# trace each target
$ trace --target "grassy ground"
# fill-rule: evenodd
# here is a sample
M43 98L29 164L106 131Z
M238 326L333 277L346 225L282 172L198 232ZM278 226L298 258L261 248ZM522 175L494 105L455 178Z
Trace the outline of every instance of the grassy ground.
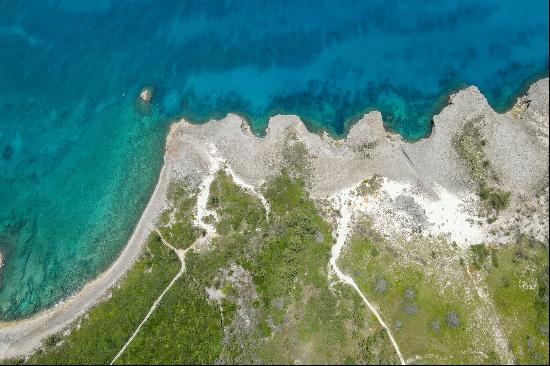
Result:
M193 211L196 204L196 194L188 188L190 186L184 182L174 182L170 184L167 194L167 200L170 204L170 207L162 213L157 225L163 237L175 247L179 249L185 249L194 243L194 242L201 234L199 229L193 225L194 213Z
M130 344L123 355L117 360L117 364L211 364L217 359L220 352L223 333L221 326L221 319L219 309L209 302L203 288L199 287L187 276L179 279L166 295L162 302Z
M218 173L211 187L208 206L217 213L218 219L211 218L219 233L206 250L187 252L187 272L175 284L119 360L119 364L299 363L392 364L399 362L386 334L351 287L329 281L328 266L333 228L322 219L299 174L284 171L265 185L263 192L271 207L269 222L260 199L235 185L225 172ZM490 328L466 269L483 275L514 355L519 363L548 363L548 250L543 244L519 236L516 244L498 249L480 245L465 252L440 238L418 238L407 244L399 240L390 242L378 234L367 219L357 226L339 261L340 267L354 278L367 297L377 306L386 322L391 328L405 358L424 363L499 363ZM45 340L43 350L29 358L28 363L62 364L71 363L109 363L141 321L151 305L179 269L177 257L164 246L155 235L151 235L145 252L110 298L94 308L66 335L56 335ZM196 195L179 182L170 189L171 208L165 212L157 224L172 244L187 248L200 234L192 225ZM375 187L377 181L368 181L365 189Z
M351 275L365 294L377 307L391 329L405 358L419 357L420 363L493 363L497 360L489 330L483 325L483 320L478 311L479 301L473 292L460 257L460 249L455 249L443 240L424 238L408 243L404 247L401 243L387 241L374 230L369 221L364 221L358 226L343 252L339 262L343 271Z
M265 221L266 215L263 207L260 201L255 197L247 193L233 183L231 177L221 170L217 175L210 188L210 192L208 204L208 208L216 211L219 217L219 220L216 225L216 230L219 235L226 235L235 232L247 234L251 231L265 226Z
M304 188L304 182L284 172L266 185L265 194L272 208L269 224L265 220L265 212L260 200L236 187L227 175L219 173L211 188L210 208L216 209L220 219L216 225L221 235L213 240L211 252L205 253L190 253L188 260L188 273L205 287L215 287L223 290L224 298L220 303L224 317L225 336L220 359L226 363L253 362L280 363L328 363L393 363L397 361L390 344L352 289L338 285L331 288L328 278L327 265L332 244L331 227L322 220Z
M69 335L56 335L44 340L44 351L34 354L27 363L42 364L109 364L143 318L156 298L179 270L179 261L176 255L164 246L155 235L150 235L146 251L129 272L119 287L114 289L110 298L90 310L85 318L80 319L72 329Z
M499 248L486 249L491 255L480 256L476 253L471 256L477 263L477 269L483 271L490 293L498 312L512 351L519 364L548 364L549 360L548 349L548 327L549 323L548 314L548 248L541 243L524 236L519 236L514 244Z
M211 186L209 207L217 212L218 218L214 223L219 233L206 250L188 252L186 260L187 272L174 285L118 361L119 364L206 363L397 363L397 357L385 333L351 287L329 282L328 263L332 243L332 228L321 218L315 205L309 198L303 181L284 172L266 184L264 191L272 209L268 223L264 208L259 199L236 186L227 174L219 172ZM140 322L151 305L178 270L178 260L152 235L149 240L148 250L109 299L93 309L68 336L53 337L45 342L44 351L31 357L29 363L109 363ZM194 193L177 188L170 196L175 205L163 215L158 224L170 240L181 240L177 224L192 223Z

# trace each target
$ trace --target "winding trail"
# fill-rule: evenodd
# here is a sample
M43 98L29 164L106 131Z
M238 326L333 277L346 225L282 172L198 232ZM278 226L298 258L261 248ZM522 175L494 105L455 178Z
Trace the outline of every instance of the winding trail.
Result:
M138 326L132 335L124 345L113 359L109 365L113 365L117 360L124 352L128 346L139 332L143 326L158 306L162 300L164 296L170 289L178 279L182 276L186 269L185 264L185 257L186 253L192 246L184 250L177 249L168 243L164 238L156 226L155 225L154 230L160 238L163 243L169 248L176 253L180 261L181 265L180 269L173 279L155 301L142 321Z
M167 138L167 151L164 158L164 164L160 172L157 184L151 197L131 237L116 260L103 272L96 278L87 283L82 289L67 299L29 318L8 322L0 322L0 359L26 356L40 347L43 339L53 334L61 332L68 326L85 313L93 306L100 302L108 291L126 274L128 270L138 258L150 233L151 224L165 208L165 193L171 178L170 172L174 169L176 161L168 151L172 142L172 131Z
M340 192L333 197L338 203L341 215L337 222L336 241L335 245L331 248L331 257L329 262L339 279L343 282L353 287L363 300L367 306L375 316L382 327L387 333L394 348L400 360L402 365L406 365L406 362L402 355L398 345L393 336L389 328L385 323L375 307L371 304L355 282L352 277L348 276L339 269L337 265L337 261L349 235L350 227L352 223L352 217L354 212L361 207L361 199L352 197L352 193L359 185L355 185Z
M220 168L223 160L215 155L216 150L214 145L209 147L210 152L210 166L208 175L204 178L199 187L199 192L197 196L197 200L196 209L197 213L193 223L204 230L207 234L198 239L190 246L184 250L178 250L166 241L156 226L153 226L153 229L167 247L174 251L180 260L181 266L179 271L168 285L155 301L142 321L128 340L109 364L113 365L126 349L161 302L163 297L179 278L182 276L186 269L185 258L186 253L200 242L206 242L216 235L216 228L211 224L204 222L204 218L210 215L216 217L216 213L207 208L208 199L211 185L217 172Z
M214 210L209 210L207 206L210 192L210 187L215 178L216 173L220 170L224 161L217 155L217 151L215 145L210 145L209 150L210 168L207 176L204 178L199 187L199 192L197 196L196 211L196 215L194 219L193 224L205 230L206 234L203 238L197 240L205 241L215 236L216 232L214 225L205 222L204 219L210 215L217 219L217 214Z
M211 184L214 180L217 172L223 169L230 174L235 183L242 188L254 194L260 199L266 210L266 217L268 217L269 211L269 205L266 199L256 189L239 178L229 166L225 165L225 160L218 155L215 145L209 145L210 162L210 166L208 174L203 180L199 187L199 193L197 194L196 215L193 221L193 224L203 229L206 233L203 237L199 238L190 246L184 250L176 248L166 241L156 226L153 226L153 230L157 233L164 245L176 253L180 261L181 266L179 271L152 305L144 318L132 335L109 364L113 365L118 360L158 306L165 295L179 278L184 274L186 270L185 257L187 252L192 249L199 243L207 242L217 235L215 226L205 222L205 218L211 215L217 218L217 213L207 208Z

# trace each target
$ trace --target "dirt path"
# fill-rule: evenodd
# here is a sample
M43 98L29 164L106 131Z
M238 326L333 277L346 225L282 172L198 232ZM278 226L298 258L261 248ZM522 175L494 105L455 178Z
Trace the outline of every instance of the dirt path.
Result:
M495 348L504 364L514 364L514 357L508 346L509 343L503 331L497 311L493 302L488 292L488 290L482 279L475 273L471 273L469 268L467 268L467 273L470 278L478 296L484 305L484 310L487 315L486 321L489 322L494 338L495 344Z
M166 246L176 253L180 261L181 266L179 271L168 285L155 301L142 321L138 326L132 335L124 345L113 359L110 364L113 365L117 360L124 352L128 346L139 332L143 326L158 306L162 300L164 296L170 289L178 279L182 276L186 269L185 264L185 257L186 253L192 246L184 250L177 249L168 243L163 237L158 228L154 227L154 229L161 240Z
M361 205L360 199L352 197L352 192L356 189L357 185L355 185L350 188L343 190L334 197L340 210L341 215L338 220L336 234L336 242L331 251L330 264L334 270L338 278L343 282L353 287L360 296L370 310L375 316L382 327L386 331L395 350L400 360L402 365L406 364L398 345L393 336L389 328L383 320L376 308L371 304L352 278L341 271L337 265L337 261L348 238L353 214Z
M116 260L107 270L84 286L80 291L69 298L42 312L26 319L10 322L0 322L0 359L4 359L23 356L32 352L40 346L43 339L51 335L62 331L79 317L86 313L88 309L98 303L102 298L125 274L139 256L150 232L150 225L165 207L165 194L170 178L170 173L173 169L174 161L165 155L165 163L162 167L156 187L131 237L119 256Z
M124 352L158 306L165 295L179 278L184 274L186 269L185 260L186 253L200 243L204 243L208 242L217 235L215 226L205 222L205 218L211 215L215 217L217 216L216 212L211 210L207 207L210 190L211 185L218 171L223 169L229 173L237 185L257 196L259 198L266 209L266 216L269 212L269 206L265 198L250 185L241 180L233 171L229 166L224 166L224 159L218 156L216 148L213 145L209 147L210 157L210 166L208 174L201 183L199 187L199 192L197 196L196 212L196 216L194 220L195 225L205 230L206 235L198 239L190 246L186 250L177 249L165 240L158 228L154 225L153 229L167 247L174 251L180 260L181 266L179 271L168 285L155 301L142 321L128 340L113 359L111 363L112 366Z
M211 155L210 166L208 175L204 178L199 187L199 192L197 196L196 211L196 216L194 220L195 225L205 230L206 235L198 239L190 246L184 250L178 250L166 241L156 226L153 229L168 248L175 252L179 259L181 264L180 270L152 305L145 317L125 344L111 361L111 365L115 363L138 333L162 300L164 296L170 289L178 279L182 276L186 269L185 262L185 257L186 253L198 244L206 242L212 239L216 234L216 230L214 226L205 222L205 217L212 215L216 218L216 213L208 209L207 206L209 196L210 188L216 173L220 170L223 160L215 155L215 146L210 146Z
M205 230L206 234L204 238L212 238L217 234L214 225L205 222L204 219L210 215L217 219L217 212L208 209L208 200L210 191L210 187L215 178L216 173L222 168L224 160L217 155L217 151L215 145L210 145L209 150L210 166L208 175L204 178L199 187L199 192L197 196L196 211L196 215L193 224Z

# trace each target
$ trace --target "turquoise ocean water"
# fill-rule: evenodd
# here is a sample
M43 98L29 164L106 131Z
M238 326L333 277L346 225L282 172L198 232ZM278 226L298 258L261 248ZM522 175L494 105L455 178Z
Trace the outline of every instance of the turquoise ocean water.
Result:
M154 187L162 161L164 138L171 120L182 115L198 123L231 111L247 116L257 134L262 134L269 116L278 113L299 114L311 130L324 129L336 136L343 136L350 124L370 108L382 111L386 127L414 140L429 134L431 116L440 109L447 93L469 84L477 85L497 110L505 110L529 82L548 74L548 4L547 0L517 1L317 1L214 1L116 1L38 0L29 2L0 0L0 250L4 257L4 267L0 271L0 320L24 317L45 308L73 292L108 266L126 243ZM135 103L141 86L153 86L156 94L149 109Z

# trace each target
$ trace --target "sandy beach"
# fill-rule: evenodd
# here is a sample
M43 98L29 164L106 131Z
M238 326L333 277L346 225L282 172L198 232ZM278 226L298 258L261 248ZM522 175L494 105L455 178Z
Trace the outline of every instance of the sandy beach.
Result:
M499 233L494 234L492 228L512 225L517 221L514 213L518 207L530 206L534 211L534 219L524 225L534 237L547 238L548 232L548 78L533 84L527 93L509 113L497 114L476 87L470 87L451 96L447 107L434 117L434 127L431 136L417 142L408 142L384 129L380 112L370 112L352 126L346 138L337 141L325 133L321 135L309 132L301 120L295 116L278 115L271 117L265 138L252 135L248 124L240 117L231 113L221 120L195 126L183 120L172 125L166 140L164 163L155 190L130 239L118 258L107 270L68 299L48 310L21 321L0 323L0 359L29 354L47 336L63 330L95 304L102 300L124 275L138 257L155 221L166 205L166 191L170 181L184 178L197 188L209 173L212 147L228 166L232 176L239 178L240 184L253 192L260 192L265 181L280 171L289 144L302 144L310 157L307 186L312 198L319 201L326 200L374 175L384 176L383 195L364 209L379 213L375 226L390 237L396 233L388 223L398 223L400 234L421 225L424 232L447 236L464 247L484 239L499 241ZM511 204L493 224L474 222L481 202L475 197L476 183L454 147L458 136L468 123L476 123L484 138L488 159L499 178L499 187L512 193ZM543 194L542 202L536 193Z
M131 237L118 258L109 268L98 277L87 284L78 292L64 301L45 311L26 319L12 322L0 323L0 358L10 358L29 353L38 346L43 338L51 334L61 331L95 304L103 299L111 288L122 278L138 257L150 232L151 225L164 207L166 189L170 180L170 176L174 161L167 149L157 185ZM170 144L171 139L167 138L167 148Z

